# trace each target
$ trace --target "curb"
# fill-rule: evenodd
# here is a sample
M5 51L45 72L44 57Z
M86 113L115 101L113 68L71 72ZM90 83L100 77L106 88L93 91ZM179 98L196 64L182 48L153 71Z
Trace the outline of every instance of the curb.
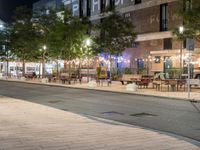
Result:
M128 92L116 91L112 91L100 89L89 88L83 87L71 87L67 86L60 84L62 85L55 85L47 83L41 83L37 82L39 83L34 82L22 81L10 80L0 79L0 81L9 82L15 82L20 83L31 84L40 85L54 87L58 87L67 88L76 89L87 90L91 90L101 92L113 93L120 94L132 95L143 96L148 97L163 98L173 100L179 100L191 102L198 103L200 103L200 101L195 99L179 98L173 97L161 96L153 95L141 94Z
M200 147L200 141L195 140L195 139L180 135L173 133L172 133L165 131L158 130L142 126L135 125L131 124L123 123L118 121L112 120L110 120L103 118L87 115L81 115L83 116L96 121L109 124L114 125L123 126L133 128L138 128L146 130L160 133L165 135L174 137L175 138L180 139L187 142L191 143L199 147ZM80 115L82 114L77 114Z

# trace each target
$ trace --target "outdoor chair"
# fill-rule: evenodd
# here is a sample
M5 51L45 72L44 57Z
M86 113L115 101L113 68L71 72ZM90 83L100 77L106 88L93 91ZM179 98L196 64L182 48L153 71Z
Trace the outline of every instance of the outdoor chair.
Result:
M175 91L176 89L176 85L178 87L177 83L178 85L178 81L176 80L169 80L168 83L171 88L171 91ZM177 87L177 89L178 89L178 88ZM169 89L168 90L169 92Z
M140 78L142 79L138 81L137 84L139 87L140 88L144 88L142 87L147 88L148 88L149 84L149 83L153 81L153 76L145 75L144 75Z
M183 86L184 92L186 90L185 85L186 87L186 80L181 80L179 81L178 81L177 85L178 83L177 87L177 91L180 87L181 90Z
M63 85L64 84L67 82L70 84L71 84L69 74L67 73L61 73L60 77L59 77Z

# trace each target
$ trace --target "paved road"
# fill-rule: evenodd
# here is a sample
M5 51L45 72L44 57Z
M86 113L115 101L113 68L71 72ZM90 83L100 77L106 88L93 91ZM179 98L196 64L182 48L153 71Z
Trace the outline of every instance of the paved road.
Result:
M80 114L104 118L119 121L125 123L131 124L167 132L173 133L200 141L200 103L192 103L187 101L173 100L168 99L164 98L160 98L141 96L132 95L128 94L121 94L89 90L82 90L66 88L58 87L53 87L12 82L0 81L0 95L17 98L53 107L72 112Z

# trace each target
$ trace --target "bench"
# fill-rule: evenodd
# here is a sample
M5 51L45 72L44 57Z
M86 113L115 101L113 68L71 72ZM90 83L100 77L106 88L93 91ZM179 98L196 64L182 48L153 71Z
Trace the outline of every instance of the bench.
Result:
M70 77L68 73L61 73L60 78L60 79L64 85L67 81L69 85L70 83L71 85L71 81L74 81L74 83L78 80L81 84L82 78L77 76L74 74L73 73Z
M134 82L141 81L141 79L142 75L132 74L123 74L121 80L120 81L122 84L123 86L125 81L126 83L127 81L127 84Z

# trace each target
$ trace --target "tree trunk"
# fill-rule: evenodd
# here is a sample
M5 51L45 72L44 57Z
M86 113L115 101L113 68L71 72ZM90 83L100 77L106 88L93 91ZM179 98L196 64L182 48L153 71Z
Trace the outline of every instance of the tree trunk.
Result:
M112 58L110 53L110 59L109 57L110 65L110 75L109 78L111 82L112 79Z
M9 55L8 50L6 50L6 54L7 58L6 57L7 65L7 78L9 74Z
M64 63L64 70L63 70L65 74L67 72L67 68L68 64L67 66L67 60L65 60Z
M39 63L39 78L41 78L41 60Z
M69 62L68 67L69 71L68 75L69 73L69 77L71 77L71 62Z
M71 62L69 60L69 74L68 72L69 76L69 84L71 84Z
M56 75L58 79L59 77L59 63L57 59L56 61Z
M87 65L87 82L89 82L89 58L88 56Z
M23 68L22 76L24 77L25 75L25 59L23 59L22 65L23 63L22 67L23 65L22 69Z

